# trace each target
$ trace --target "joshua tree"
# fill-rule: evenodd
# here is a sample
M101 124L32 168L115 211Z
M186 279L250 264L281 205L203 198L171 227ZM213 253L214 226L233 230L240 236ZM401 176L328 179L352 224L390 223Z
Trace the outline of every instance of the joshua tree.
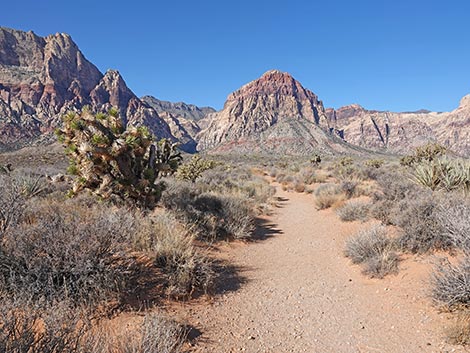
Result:
M74 195L82 190L89 190L104 199L115 197L136 202L141 207L153 207L158 200L164 187L163 182L157 182L158 176L171 174L176 170L182 159L176 145L165 139L153 144L153 137L146 127L124 127L117 110L112 109L107 113L92 114L88 108L84 108L81 113L69 112L63 118L64 123L62 128L56 130L59 141L63 143L70 161L68 172L75 176L70 196Z

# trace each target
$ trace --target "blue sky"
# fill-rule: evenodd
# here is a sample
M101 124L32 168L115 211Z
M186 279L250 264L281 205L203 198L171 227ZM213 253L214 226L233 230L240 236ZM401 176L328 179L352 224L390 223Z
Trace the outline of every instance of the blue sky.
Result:
M352 103L358 103L369 109L404 111L422 109L444 111L456 108L461 97L470 92L470 1L373 0L311 1L212 0L172 1L93 1L19 0L3 2L0 14L0 25L25 30L31 30L40 35L61 32L69 33L88 59L103 72L110 68L119 70L130 88L138 95L150 94L162 99L221 107L229 93L271 69L278 69L289 72L305 86L317 94L326 106L338 107Z

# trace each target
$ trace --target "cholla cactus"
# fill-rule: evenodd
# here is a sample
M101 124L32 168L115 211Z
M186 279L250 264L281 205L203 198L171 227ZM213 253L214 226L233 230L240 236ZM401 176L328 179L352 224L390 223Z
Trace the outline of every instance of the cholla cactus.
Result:
M87 107L81 113L70 112L63 117L63 128L55 130L59 140L63 143L70 160L68 173L76 176L70 194L74 195L82 190L87 189L104 199L114 196L127 200L131 200L144 207L153 207L158 200L164 187L163 183L156 182L160 174L168 174L175 171L182 158L175 145L165 139L153 145L153 137L146 127L129 127L125 130L117 110L112 109L107 113L92 114Z
M216 165L216 161L202 159L201 157L196 155L188 163L181 165L178 169L176 176L178 179L190 181L194 183L202 174L206 170L214 168Z

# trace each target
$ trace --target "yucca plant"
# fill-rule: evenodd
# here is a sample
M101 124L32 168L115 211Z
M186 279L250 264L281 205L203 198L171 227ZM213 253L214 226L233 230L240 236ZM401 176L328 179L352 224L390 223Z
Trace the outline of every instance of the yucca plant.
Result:
M440 159L435 162L438 169L440 181L440 186L447 191L451 191L460 188L462 184L462 176L459 170L459 163L445 159Z
M153 143L154 138L146 127L142 126L137 127L133 126L124 127L117 110L112 109L106 113L93 114L88 108L84 108L81 113L69 112L63 118L63 127L55 131L59 141L63 143L70 161L68 172L76 176L70 194L72 196L83 190L89 190L103 199L116 198L132 201L145 208L153 207L158 200L164 187L163 182L157 182L158 177L163 174L167 175L174 172L182 159L176 145L165 139L160 141L156 144Z
M423 163L416 166L414 172L413 179L416 183L429 188L434 191L439 187L441 183L440 172L438 166L434 163Z

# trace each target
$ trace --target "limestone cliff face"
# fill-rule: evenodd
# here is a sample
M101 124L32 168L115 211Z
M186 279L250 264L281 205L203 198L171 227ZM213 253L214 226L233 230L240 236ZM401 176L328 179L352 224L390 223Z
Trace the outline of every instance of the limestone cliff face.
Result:
M327 109L326 113L330 121L330 125L343 132L345 141L368 149L387 151L397 153L408 153L411 149L428 142L437 142L446 146L455 152L466 157L470 156L470 95L462 99L458 108L453 111L441 113L425 111L399 113L374 111L367 110L357 105L342 107L337 110Z
M219 112L210 114L202 121L205 127L198 136L198 150L205 150L212 149L216 151L256 151L265 152L276 151L284 153L301 154L310 153L315 150L330 148L332 143L329 134L329 123L322 103L314 93L306 89L288 73L273 70L266 73L260 78L247 84L235 92L229 95L223 109Z
M70 109L80 109L85 105L90 105L94 111L104 111L113 106L119 108L121 116L127 124L146 124L156 136L169 138L176 141L168 125L155 110L137 98L127 86L117 71L110 70L104 75L91 63L86 59L68 34L56 34L42 38L31 32L25 32L0 27L0 149L10 148L24 143L42 135L50 135L51 131L61 122L61 116Z

